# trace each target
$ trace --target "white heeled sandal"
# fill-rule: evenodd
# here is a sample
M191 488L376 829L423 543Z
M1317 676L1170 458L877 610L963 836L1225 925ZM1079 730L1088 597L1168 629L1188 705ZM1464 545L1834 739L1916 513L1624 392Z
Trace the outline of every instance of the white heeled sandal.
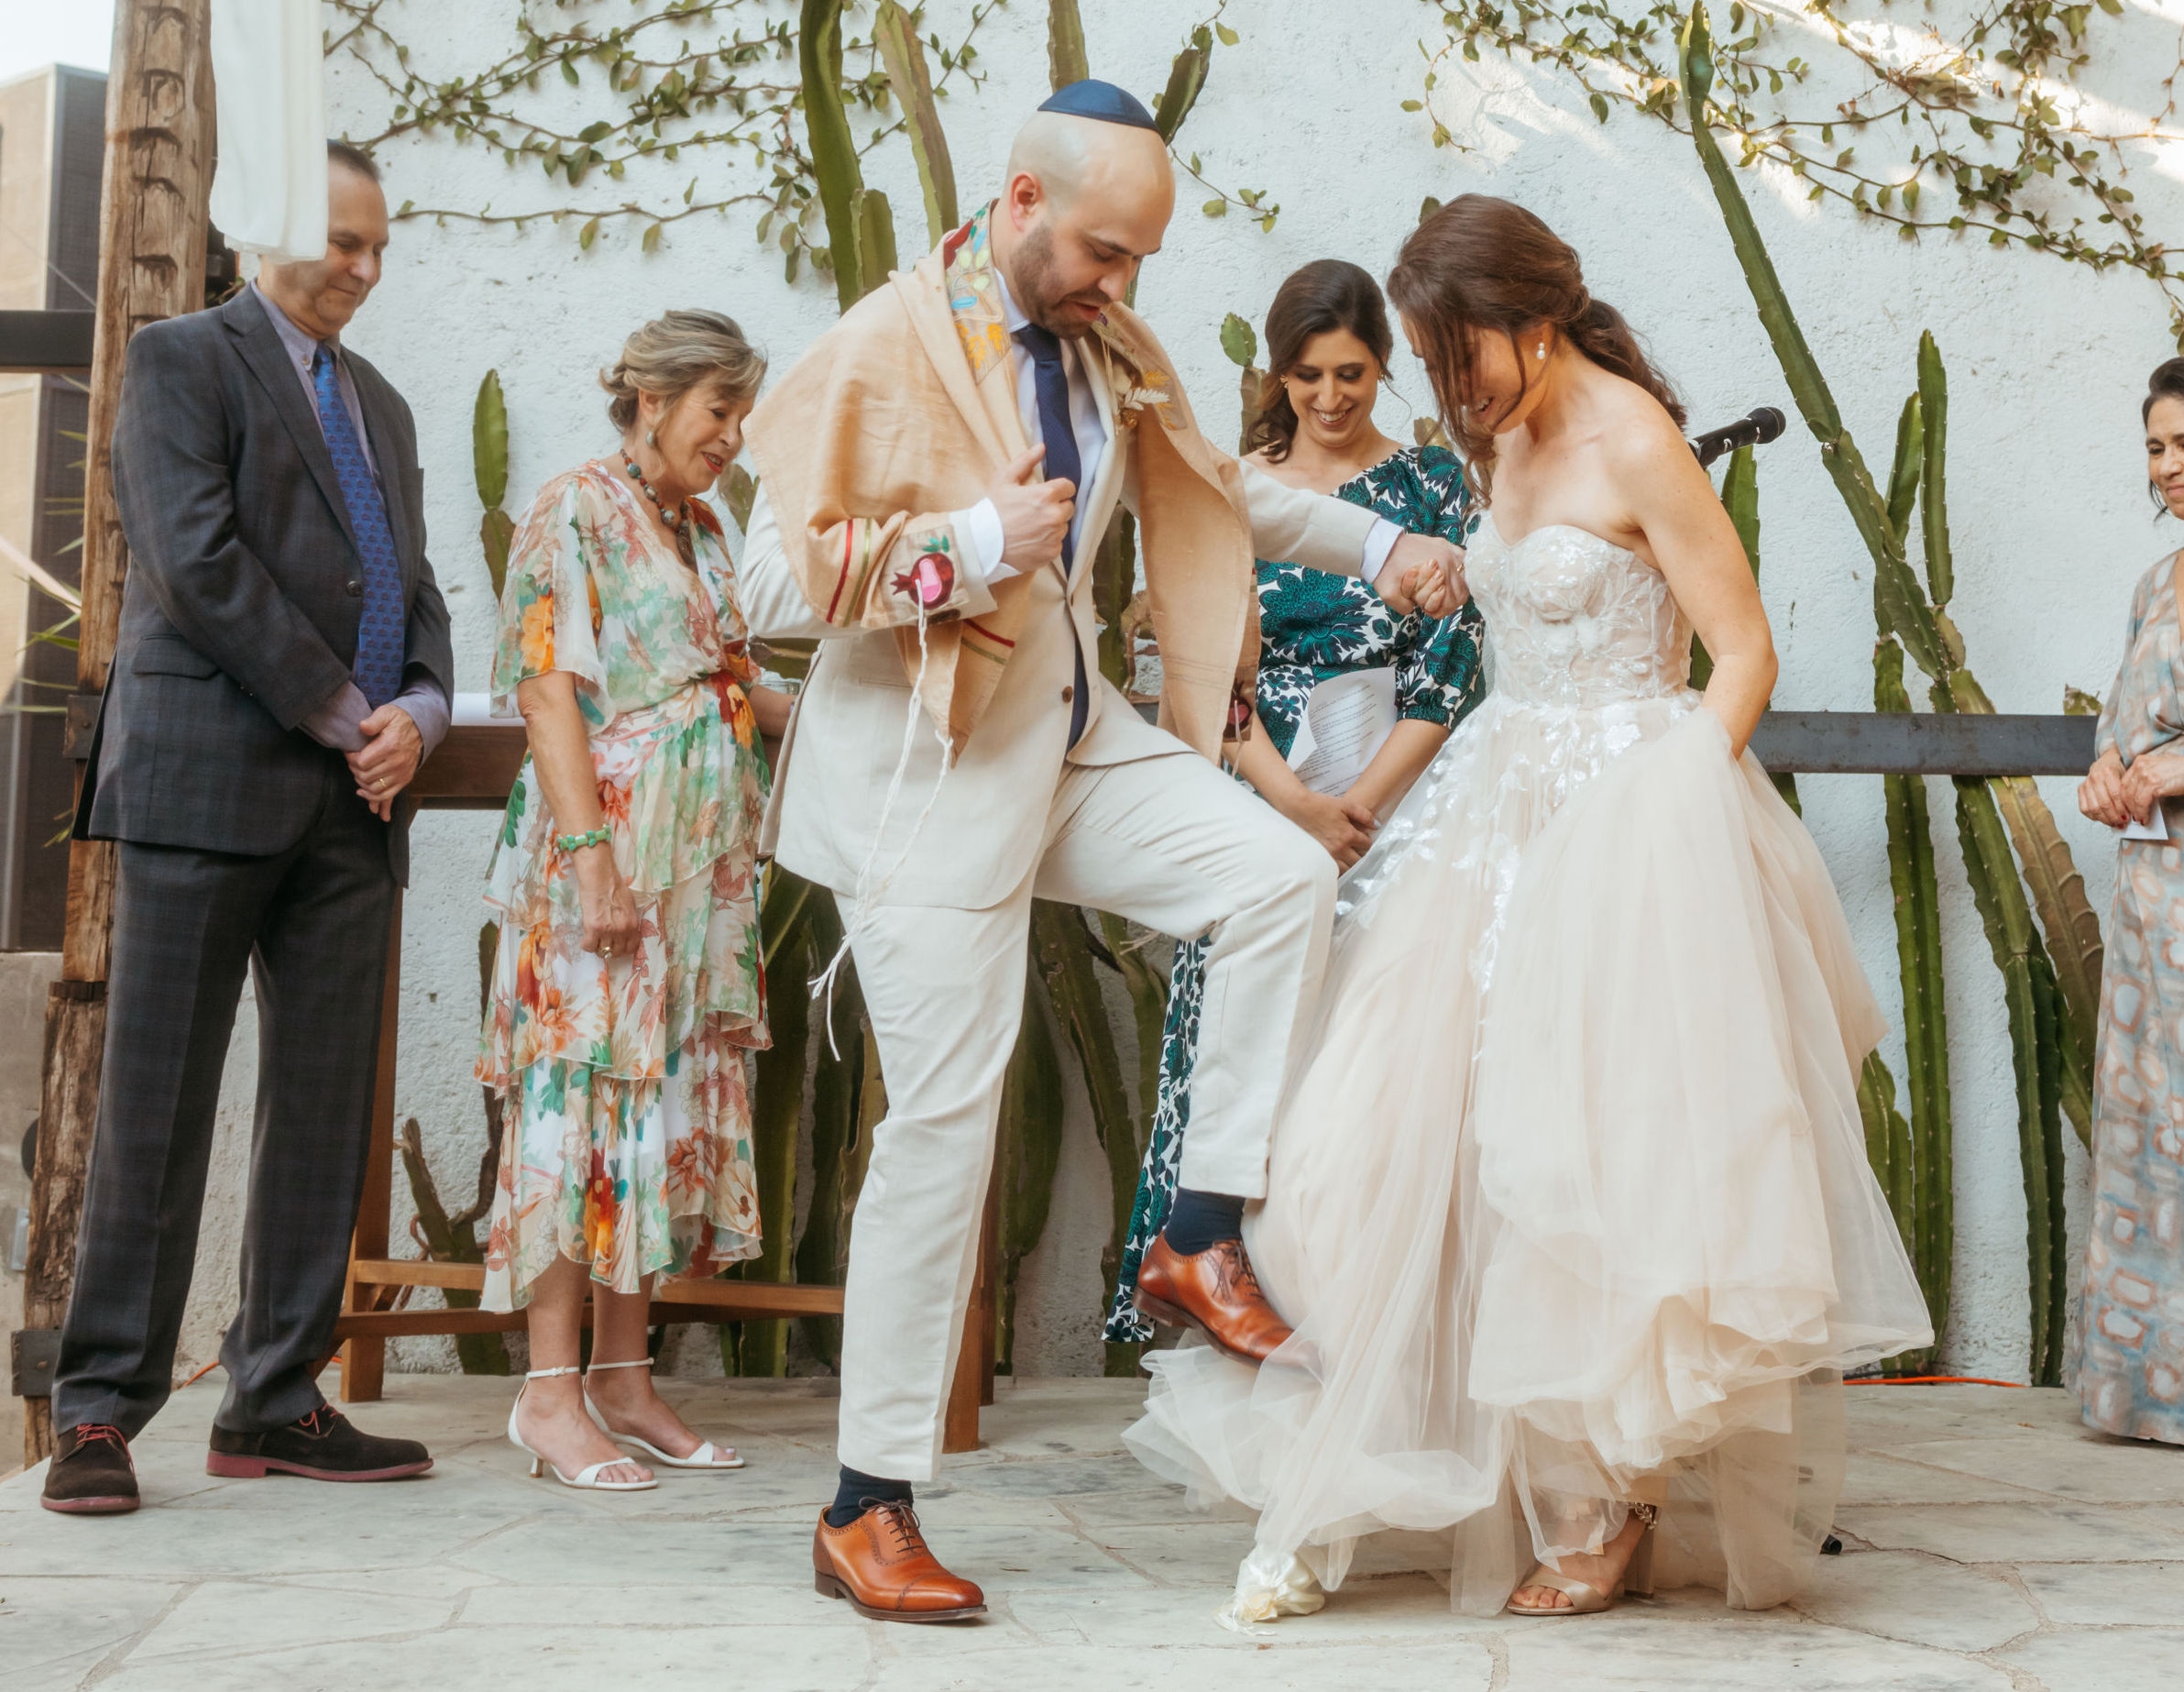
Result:
M586 1390L583 1393L584 1405L596 1425L617 1444L637 1448L661 1466L682 1470L707 1470L721 1472L745 1467L745 1462L732 1447L718 1446L710 1441L702 1442L693 1453L684 1457L675 1457L641 1436L613 1429ZM624 1361L590 1364L590 1370L653 1367L653 1359L648 1357Z
M579 1365L529 1371L510 1410L507 1432L510 1441L532 1458L530 1475L535 1478L545 1473L561 1485L576 1489L629 1492L653 1489L658 1484L656 1478L636 1481L611 1481L599 1478L605 1471L629 1460L620 1457L588 1465L572 1478L565 1474L554 1464L530 1446L520 1434L517 1415L530 1379L555 1378L582 1372Z
M1620 1578L1606 1592L1586 1581L1566 1577L1542 1564L1537 1566L1519 1585L1519 1591L1526 1588L1542 1588L1564 1593L1572 1601L1566 1606L1522 1606L1511 1599L1505 1607L1508 1614L1535 1618L1553 1618L1607 1611L1623 1596L1653 1597L1652 1557L1657 1508L1651 1505L1632 1505L1630 1511L1645 1524Z

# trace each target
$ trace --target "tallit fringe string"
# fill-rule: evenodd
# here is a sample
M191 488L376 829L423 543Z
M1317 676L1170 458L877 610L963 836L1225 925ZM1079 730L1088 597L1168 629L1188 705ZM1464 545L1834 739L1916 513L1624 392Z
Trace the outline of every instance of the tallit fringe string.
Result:
M902 743L871 846L858 875L852 906L840 945L823 971L809 981L811 998L826 1002L822 1015L831 1056L840 1059L831 1016L834 991L840 967L850 954L854 935L865 925L914 848L936 805L954 762L952 745L945 729L937 724L934 731L943 753L939 775L899 854L875 886L870 879L907 770L923 709L922 692L928 667L927 611L921 600L917 615L919 662L910 698Z

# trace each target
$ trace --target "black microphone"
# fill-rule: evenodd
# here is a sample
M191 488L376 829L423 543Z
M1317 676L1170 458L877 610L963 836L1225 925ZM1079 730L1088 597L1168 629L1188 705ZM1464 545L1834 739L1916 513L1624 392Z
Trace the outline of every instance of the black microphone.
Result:
M1772 406L1760 406L1738 421L1700 434L1690 444L1702 467L1708 467L1725 454L1741 446L1767 444L1781 436L1787 423L1783 413Z

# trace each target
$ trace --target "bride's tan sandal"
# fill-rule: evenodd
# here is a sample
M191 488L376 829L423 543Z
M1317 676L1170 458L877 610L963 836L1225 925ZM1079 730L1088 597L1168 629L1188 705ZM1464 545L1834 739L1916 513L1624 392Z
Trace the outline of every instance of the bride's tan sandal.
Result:
M1542 1563L1516 1588L1520 1592L1529 1588L1544 1588L1564 1594L1571 1600L1567 1605L1520 1605L1513 1595L1506 1607L1509 1613L1530 1617L1559 1617L1607 1611L1621 1596L1652 1597L1652 1558L1657 1507L1650 1504L1630 1505L1629 1513L1645 1523L1621 1577L1605 1592L1593 1584L1563 1575Z

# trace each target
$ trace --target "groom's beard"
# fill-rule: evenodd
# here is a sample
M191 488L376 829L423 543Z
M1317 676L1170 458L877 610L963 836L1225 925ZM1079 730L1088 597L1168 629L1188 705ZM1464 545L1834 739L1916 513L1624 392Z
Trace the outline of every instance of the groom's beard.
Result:
M1110 302L1097 287L1070 293L1059 292L1055 278L1056 267L1051 231L1042 225L1026 234L1018 247L1013 273L1008 278L1012 296L1028 319L1063 339L1083 338L1092 326L1084 315L1069 308L1081 303L1103 312Z

